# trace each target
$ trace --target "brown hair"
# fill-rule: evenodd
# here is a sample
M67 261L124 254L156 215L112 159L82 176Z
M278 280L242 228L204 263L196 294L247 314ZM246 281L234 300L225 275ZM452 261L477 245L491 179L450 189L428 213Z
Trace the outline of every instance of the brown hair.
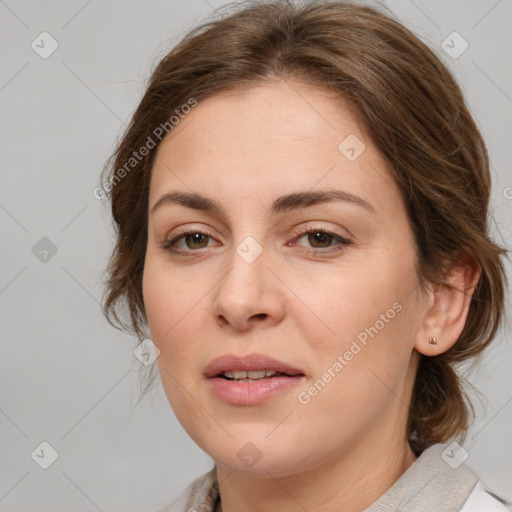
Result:
M233 11L227 16L207 21L190 31L156 66L143 97L116 149L103 172L104 187L109 193L117 239L109 264L103 306L105 314L112 324L134 333L143 340L146 321L142 291L142 279L147 238L148 191L155 150L151 150L127 169L126 164L137 150L155 138L155 129L168 123L170 115L192 99L199 101L221 91L249 86L268 80L297 80L331 90L340 98L355 105L366 130L388 163L406 204L417 246L417 268L421 283L442 283L452 262L462 253L469 254L480 267L481 276L471 302L468 318L461 336L451 349L435 357L421 356L410 406L408 426L409 442L417 456L430 445L460 435L464 441L469 424L469 411L474 412L454 365L481 353L495 336L503 313L506 278L500 255L507 253L488 237L490 182L489 162L486 147L455 80L440 59L423 43L390 15L374 8L349 2L321 1L293 5L287 1L264 2L250 0L225 6ZM130 319L128 323L122 320L120 308L124 308Z

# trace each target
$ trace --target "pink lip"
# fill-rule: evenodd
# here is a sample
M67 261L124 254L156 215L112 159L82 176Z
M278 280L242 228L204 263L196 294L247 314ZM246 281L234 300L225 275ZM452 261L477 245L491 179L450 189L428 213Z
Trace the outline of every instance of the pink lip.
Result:
M238 356L231 354L221 356L213 360L206 368L204 374L207 378L212 391L217 398L234 405L255 405L263 402L269 398L294 386L306 379L304 372L297 368L274 358L260 354L255 353L242 356ZM231 381L217 375L225 371L235 371L237 370L271 370L290 375L288 376L276 376L252 382Z
M258 381L248 382L227 380L221 377L217 377L209 378L207 382L215 396L219 399L234 405L256 405L261 403L269 398L290 388L296 385L300 382L304 382L306 378L304 375L287 377L283 376L276 377L272 377Z

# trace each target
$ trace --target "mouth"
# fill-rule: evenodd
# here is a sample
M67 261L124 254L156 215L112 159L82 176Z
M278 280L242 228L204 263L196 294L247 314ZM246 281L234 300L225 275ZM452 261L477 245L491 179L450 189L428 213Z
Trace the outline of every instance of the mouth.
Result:
M209 363L204 372L210 390L215 398L232 406L257 406L272 398L290 391L295 387L306 380L305 371L274 358L260 354L251 354L243 356L238 356L231 354L218 357Z
M219 374L214 377L222 378L230 381L247 382L253 382L271 379L281 377L287 377L302 376L305 374L297 373L289 373L279 372L272 370L264 370L242 371L238 371L226 371Z
M226 354L215 359L207 366L204 372L205 377L210 378L221 378L226 380L247 381L255 381L271 379L281 377L290 377L305 376L305 373L300 369L272 357L261 354L251 354L240 356L230 354Z

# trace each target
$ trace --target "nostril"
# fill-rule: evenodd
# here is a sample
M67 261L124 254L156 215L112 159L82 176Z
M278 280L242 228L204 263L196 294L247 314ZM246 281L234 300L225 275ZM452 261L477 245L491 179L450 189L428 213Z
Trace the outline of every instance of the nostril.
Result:
M221 323L225 325L229 324L228 320L222 315L218 315L218 318Z

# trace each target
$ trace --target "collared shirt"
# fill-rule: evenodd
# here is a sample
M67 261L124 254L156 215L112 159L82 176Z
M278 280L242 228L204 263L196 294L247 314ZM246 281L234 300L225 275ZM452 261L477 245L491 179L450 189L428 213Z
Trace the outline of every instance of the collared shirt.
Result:
M510 512L512 507L503 500L488 490L470 468L459 461L450 446L442 443L437 443L426 449L389 489L363 512ZM215 465L211 470L193 481L175 501L157 510L157 512L215 512L220 496L220 494Z

